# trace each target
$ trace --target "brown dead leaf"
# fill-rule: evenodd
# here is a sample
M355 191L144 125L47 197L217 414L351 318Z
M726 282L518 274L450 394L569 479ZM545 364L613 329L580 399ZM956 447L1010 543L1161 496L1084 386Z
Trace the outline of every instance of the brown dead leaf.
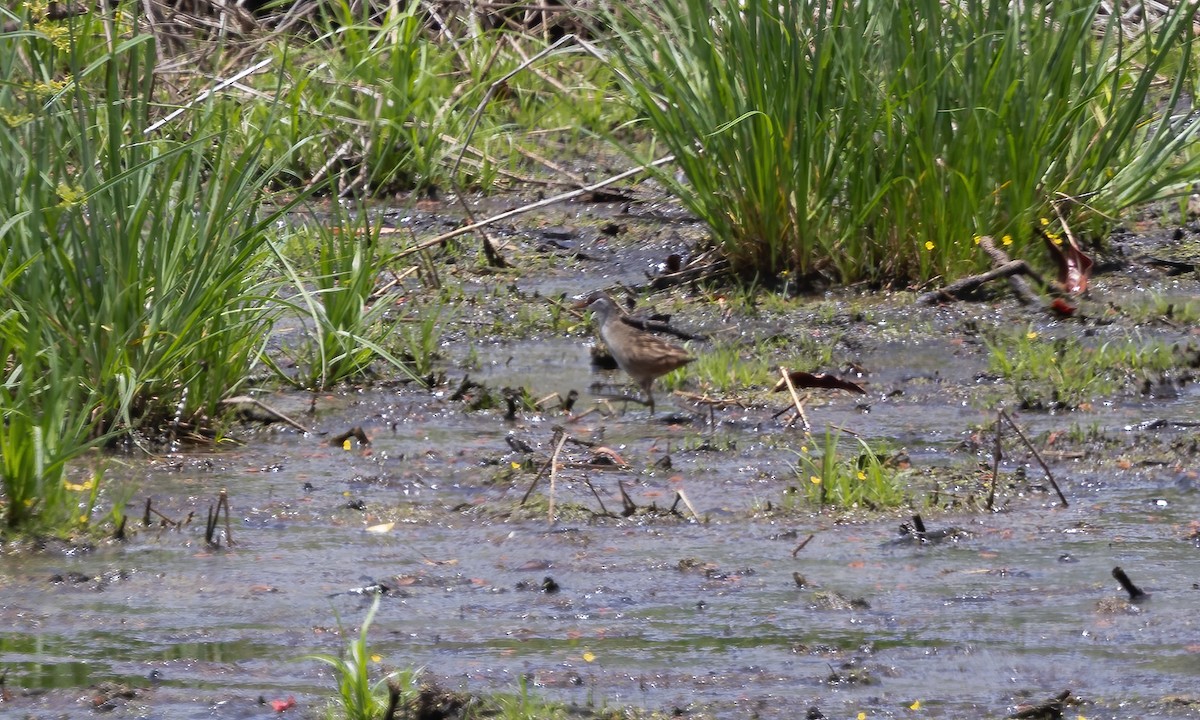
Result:
M1079 294L1086 291L1094 262L1077 244L1074 238L1069 235L1065 237L1050 234L1040 227L1035 225L1035 230L1043 240L1058 269L1058 279L1068 293Z
M797 388L815 388L840 389L859 394L867 394L865 390L857 384L826 373L815 374L801 371L789 371L788 376L793 386ZM772 392L780 392L787 389L787 383L781 379L774 387Z

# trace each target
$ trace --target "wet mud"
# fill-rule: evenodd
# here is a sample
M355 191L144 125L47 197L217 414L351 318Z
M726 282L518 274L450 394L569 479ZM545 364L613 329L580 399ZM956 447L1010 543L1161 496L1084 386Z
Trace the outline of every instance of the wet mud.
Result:
M1153 299L1195 300L1200 282L1143 263L1095 278L1084 319L1056 319L1022 308L1001 292L994 300L927 308L914 305L915 293L833 293L750 309L720 289L677 289L672 323L748 343L781 336L771 351L787 362L791 348L832 347L829 366L794 368L855 376L868 395L813 391L806 407L818 439L830 425L885 444L911 467L908 506L887 511L818 509L799 500L798 455L810 440L786 423L787 393L747 392L741 405L698 406L693 397L707 391L685 375L680 395L658 390L658 412L598 397L623 376L592 370L587 324L555 310L545 298L641 282L673 253L690 253L702 230L691 224L625 216L617 206L570 206L497 232L521 270L499 273L447 268L465 298L446 328L436 388L386 383L317 394L282 392L260 398L322 433L306 435L284 425L248 422L231 433L243 443L109 458L105 499L128 497L130 517L127 541L7 552L0 560L0 641L5 717L249 718L275 715L271 700L295 698L285 715L315 717L335 690L327 668L306 655L341 651L379 590L384 594L368 639L382 669L420 667L442 687L474 693L515 692L522 677L536 694L594 713L627 708L649 715L728 718L858 717L1001 718L1069 693L1063 713L1090 718L1200 718L1200 497L1197 470L1198 383L1172 375L1169 392L1145 392L1137 381L1071 411L1021 410L1002 381L990 375L980 328L1009 328L1088 341L1129 331L1200 344L1195 327L1108 308L1141 307ZM993 459L993 422L1003 405L1041 452L1070 504L1064 509L1031 452L1008 436L993 513L981 510ZM472 398L509 387L536 399L578 391L572 414L520 405L511 420L504 402L472 406ZM204 517L222 489L228 492L231 522L216 524L217 548L204 542ZM1148 596L1133 602L1111 573L1119 565ZM555 473L544 472L557 446L556 426L567 434ZM467 375L483 388L453 398ZM357 426L367 438L328 442ZM147 497L155 512L148 528L140 517ZM910 530L914 513L924 519L925 535Z

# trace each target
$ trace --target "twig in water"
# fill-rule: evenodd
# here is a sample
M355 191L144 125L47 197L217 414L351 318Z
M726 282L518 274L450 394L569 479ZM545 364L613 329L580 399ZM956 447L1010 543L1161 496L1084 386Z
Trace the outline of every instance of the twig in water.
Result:
M550 488L548 508L548 524L553 525L555 521L555 493L558 464L558 458L567 438L567 433L561 432L551 458L550 483Z
M145 526L150 527L150 515L152 514L160 518L167 527L180 527L184 524L167 516L151 506L151 498L147 497L145 513L143 520Z
M542 477L551 469L554 461L553 458L545 464L544 464L535 477L518 505L523 507ZM551 441L556 443L560 435L564 434L561 428L556 427Z
M261 410L271 418L284 423L305 434L314 434L314 431L310 429L277 410L254 398L249 396L237 396L222 400L221 405L251 405Z
M383 716L384 720L394 720L397 709L398 710L402 697L401 688L398 682L394 679L388 679L387 683L389 699L387 708Z
M226 539L227 545L232 547L235 543L232 538L230 515L230 510L227 491L225 488L222 488L219 495L218 509L218 515L223 505L225 512L225 523Z
M607 509L602 499L587 476L585 476L584 481L599 503L602 512L605 516L614 517Z
M1129 595L1130 601L1135 603L1148 598L1149 595L1136 586L1119 566L1112 569L1112 575Z
M998 412L1014 430L1022 441L1031 452L1040 465L1059 498L1061 503L1064 508L1069 506L1068 502L1054 478L1050 470L1038 451L1028 439L1020 428L1010 416L1002 409Z
M623 506L623 516L628 517L634 514L637 510L637 506L625 490L622 482L618 480L618 487L621 495Z
M792 382L789 372L785 366L780 366L779 370L789 392L797 412L797 416L801 421L803 430L807 432L811 430L811 426L805 412L801 401ZM793 418L789 425L796 419Z
M676 490L676 494L677 498L681 499L697 522L702 522L701 518L698 514L683 490Z
M999 466L1002 452L1001 437L1002 422L998 412L996 422L993 453L993 470L986 508L990 513L993 509L996 488L998 481Z
M804 549L806 546L815 536L814 534L810 533L792 552L792 557L796 557L800 551Z

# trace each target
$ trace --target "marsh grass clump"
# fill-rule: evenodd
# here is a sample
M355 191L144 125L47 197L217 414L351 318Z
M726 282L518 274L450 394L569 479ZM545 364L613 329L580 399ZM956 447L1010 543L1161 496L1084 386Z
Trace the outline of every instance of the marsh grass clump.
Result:
M1153 382L1170 370L1191 365L1193 361L1188 350L1180 345L1133 335L1125 338L1084 343L1073 339L1048 337L1030 328L1023 332L997 334L987 340L989 352L989 371L1008 381L1023 409L1075 409L1119 392L1123 389L1147 381Z
M736 269L745 277L821 278L891 284L962 275L987 263L973 239L979 235L1010 236L1014 256L1039 248L1029 232L1034 222L1059 212L1076 230L1100 234L1125 207L1184 192L1200 167L1200 154L1193 151L1200 123L1187 91L1195 72L1189 39L1197 6L1178 3L1151 29L1128 39L1114 12L1103 16L1101 0L1011 4L993 0L829 3L822 0L685 0L673 4L643 0L611 6L607 15L624 46L618 55L627 91L655 134L674 154L680 175L663 172L660 177L707 226Z
M331 204L332 218L301 230L285 247L273 243L272 249L295 289L294 295L282 301L282 306L304 318L308 331L306 341L284 351L301 370L293 375L271 358L266 359L281 379L303 388L326 389L338 383L368 377L375 361L383 361L409 379L419 381L430 374L441 338L442 305L423 307L399 321L393 312L403 298L395 292L376 292L385 262L379 250L380 224L362 207L353 213L338 203Z
M376 595L356 637L350 639L340 655L317 654L310 657L331 667L337 684L337 693L327 717L348 720L376 720L382 717L389 706L389 686L398 689L400 693L399 701L406 705L416 697L416 679L420 670L397 670L386 673L377 680L372 680L371 664L378 662L368 646L367 635L380 603L380 596Z
M187 139L176 141L148 132L153 111L155 49L151 37L134 33L117 18L86 18L52 28L33 17L23 18L35 30L0 36L0 72L10 80L0 86L0 215L0 368L5 520L12 528L77 521L83 514L77 501L61 502L66 463L88 449L138 428L147 437L213 437L219 402L246 380L270 330L266 297L271 294L266 237L290 203L265 207L263 189L278 168L263 164L255 149L238 152L229 140L227 118L210 104L195 107L178 129ZM101 22L110 24L112 44L107 43Z
M802 494L811 505L840 509L882 509L898 507L908 500L902 479L907 472L886 463L886 454L879 452L860 437L855 436L857 454L846 454L840 444L842 432L827 428L819 453L810 451L808 445L801 446L795 473L803 489ZM814 439L810 436L806 439L815 444Z
M566 708L560 704L546 701L532 693L524 676L519 681L517 691L509 693L498 693L477 697L464 693L447 691L433 684L419 682L423 670L419 668L393 670L372 681L372 666L379 665L381 658L370 650L366 636L379 607L381 596L376 595L356 637L350 639L339 655L317 654L308 657L331 667L338 687L324 716L330 720L377 720L395 717L459 717L464 718L487 717L505 720L557 720L568 716Z

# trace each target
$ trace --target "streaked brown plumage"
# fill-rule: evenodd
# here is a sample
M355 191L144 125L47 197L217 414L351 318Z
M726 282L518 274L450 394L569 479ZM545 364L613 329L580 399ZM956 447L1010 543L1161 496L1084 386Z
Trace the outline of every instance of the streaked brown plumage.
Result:
M601 338L611 353L618 366L630 376L645 391L651 415L654 411L654 401L652 393L652 384L655 379L689 363L695 359L683 348L637 328L626 322L621 311L613 300L604 294L594 298L586 307L596 315Z

